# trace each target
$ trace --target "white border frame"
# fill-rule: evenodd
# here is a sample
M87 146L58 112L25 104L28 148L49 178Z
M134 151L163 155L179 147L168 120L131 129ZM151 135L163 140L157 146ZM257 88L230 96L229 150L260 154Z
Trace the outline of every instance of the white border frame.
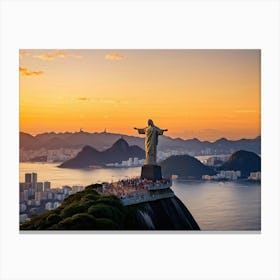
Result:
M280 213L279 204L279 95L279 2L275 0L213 1L102 1L51 1L1 0L1 7L1 148L0 239L0 273L1 279L171 279L280 279L279 262ZM91 48L95 49L112 48L180 48L194 49L225 48L246 48L262 50L262 228L261 234L188 234L184 235L154 234L102 234L20 234L18 227L18 207L17 203L18 189L18 79L18 50L27 48Z

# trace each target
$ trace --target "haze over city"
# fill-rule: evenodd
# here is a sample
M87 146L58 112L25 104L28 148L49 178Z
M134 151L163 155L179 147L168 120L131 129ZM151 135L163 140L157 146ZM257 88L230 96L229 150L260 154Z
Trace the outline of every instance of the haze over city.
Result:
M261 134L260 129L260 50L255 50L20 50L20 130L34 135L40 133L53 131L58 132L77 131L81 128L90 132L107 130L109 132L138 136L132 127L145 127L148 118L153 119L156 125L162 128L168 128L166 136L179 137L186 139L195 137L200 139L213 141L223 137L230 139L253 138Z

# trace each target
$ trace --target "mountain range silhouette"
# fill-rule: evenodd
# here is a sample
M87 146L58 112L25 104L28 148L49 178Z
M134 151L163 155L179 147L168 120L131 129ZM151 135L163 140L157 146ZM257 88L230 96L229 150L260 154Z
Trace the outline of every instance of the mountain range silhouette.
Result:
M66 161L58 167L65 168L86 168L90 166L103 166L108 163L113 163L117 162L120 163L125 160L136 157L139 159L145 159L145 151L139 147L135 145L130 146L123 138L118 139L112 146L104 151L100 151L88 145L83 148L81 152L78 153L76 157Z
M88 145L100 151L103 151L109 148L121 137L130 145L136 145L143 149L144 149L144 138L140 137L126 135L115 133L110 133L106 132L98 133L96 132L92 133L82 131L78 132L71 132L57 133L53 132L40 134L33 136L27 133L20 132L20 148L27 150L37 150L43 148L48 150L52 149L67 148L81 148ZM160 151L167 151L174 150L188 152L188 153L192 152L196 154L201 154L201 150L210 149L212 154L228 154L240 150L244 150L254 152L258 154L260 153L261 143L261 137L259 136L253 139L230 140L223 138L213 142L205 141L201 141L196 138L190 139L172 138L164 135L159 138L158 149Z

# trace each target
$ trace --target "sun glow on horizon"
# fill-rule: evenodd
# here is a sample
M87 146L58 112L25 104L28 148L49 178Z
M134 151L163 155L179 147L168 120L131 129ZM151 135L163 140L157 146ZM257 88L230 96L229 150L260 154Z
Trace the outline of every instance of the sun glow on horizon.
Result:
M185 139L196 138L203 140L216 140L223 137L233 140L243 138L255 138L261 134L260 125L260 50L95 50L20 50L20 130L33 135L49 131L62 132L68 131L76 132L82 127L84 131L95 132L102 132L106 128L108 132L138 136L132 127L145 127L149 118L153 119L156 125L162 128L168 128L166 135L173 138L178 137Z

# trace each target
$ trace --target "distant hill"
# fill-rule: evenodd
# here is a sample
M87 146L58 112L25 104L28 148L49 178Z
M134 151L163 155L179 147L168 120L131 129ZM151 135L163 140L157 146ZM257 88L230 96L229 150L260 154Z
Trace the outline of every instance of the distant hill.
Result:
M190 179L201 179L202 175L213 175L217 173L214 170L209 167L204 165L200 161L195 158L188 155L175 155L177 156L171 156L162 162L161 161L162 173L164 177L169 177L172 175L178 175L179 178Z
M241 172L241 177L248 177L250 174L250 172L254 172L261 171L261 158L256 154L255 153L242 150L241 150L234 153L230 156L229 160L224 163L219 169L222 170L233 170L235 171L240 170Z
M136 157L139 159L145 159L145 151L137 146L129 146L127 142L121 138L115 142L110 148L104 151L99 151L94 148L90 146L85 146L82 151L78 153L76 157L66 161L58 167L65 168L85 168L95 165L102 166L108 163L113 163L117 162L120 163L124 160L128 160L131 157Z
M36 138L29 134L28 133L20 132L20 148L23 148L27 150L35 149L39 149L40 144L38 142L36 139Z
M20 132L20 148L27 150L34 150L43 148L47 149L64 148L81 148L88 145L98 150L102 150L103 151L109 148L121 137L130 145L136 145L144 149L144 138L137 135L131 136L121 134L104 132L100 133L96 132L92 133L81 131L72 133L73 132L58 133L52 132L39 134L33 137L32 135L22 132ZM220 139L214 142L205 141L201 141L195 138L191 139L172 138L167 136L161 136L159 139L158 150L167 152L173 150L181 151L187 154L193 153L194 154L203 154L207 151L208 154L231 154L236 151L243 150L251 151L260 154L261 138L260 136L254 139L242 139L233 141L223 138Z
M176 196L171 198L162 199L155 201L142 203L137 205L123 206L120 200L115 196L110 195L102 196L96 192L96 188L101 187L101 185L96 184L87 187L85 190L69 196L63 201L62 205L55 209L34 217L31 220L20 225L20 230L199 230L200 228L187 208Z
M119 134L101 132L103 133L92 133L81 131L72 133L71 132L59 133L52 132L39 134L35 136L22 132L20 132L20 148L27 150L34 150L43 148L47 149L58 148L81 148L88 145L98 150L104 151L110 147L121 137L128 142L129 145L136 145L140 147L144 148L144 139L139 137L130 136ZM52 142L55 138L57 143L53 146ZM57 142L59 138L61 141Z

